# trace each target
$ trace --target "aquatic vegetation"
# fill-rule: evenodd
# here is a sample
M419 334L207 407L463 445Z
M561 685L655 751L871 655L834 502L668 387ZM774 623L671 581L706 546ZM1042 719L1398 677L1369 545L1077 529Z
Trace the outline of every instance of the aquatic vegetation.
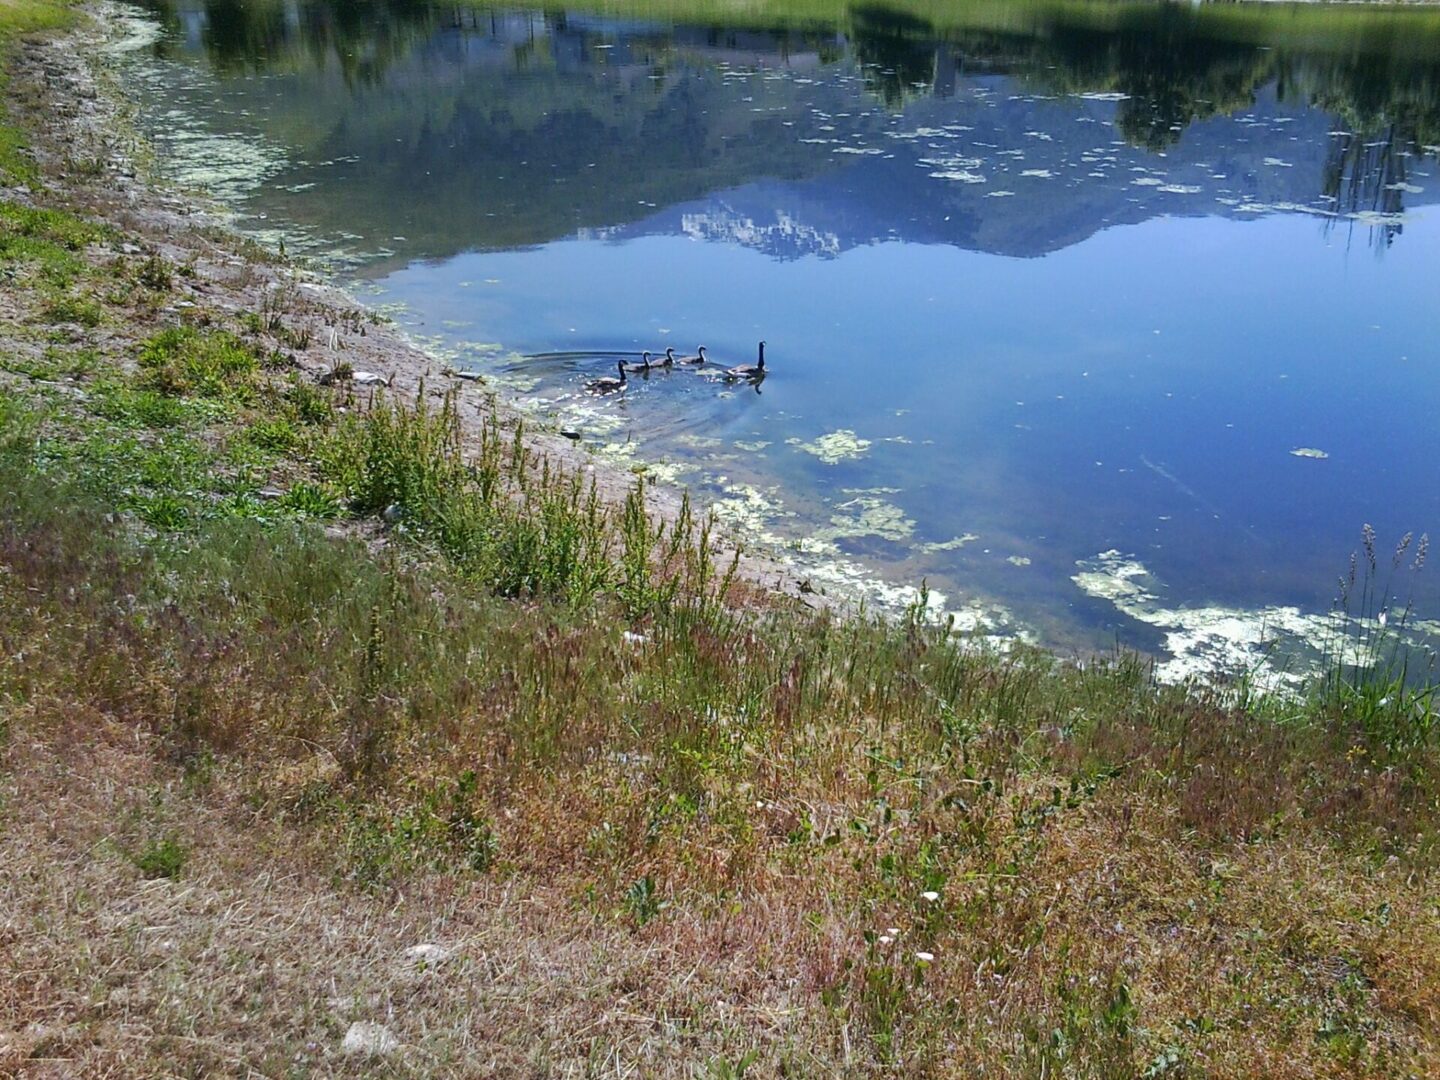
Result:
M1375 560L1354 592L1354 564L1349 582L1343 579L1340 607L1328 612L1307 612L1293 606L1272 605L1251 609L1210 605L1171 607L1164 602L1165 588L1139 560L1112 549L1080 563L1073 580L1086 594L1111 601L1124 614L1162 630L1169 658L1156 665L1155 677L1164 682L1182 683L1215 679L1237 681L1254 690L1301 694L1360 675L1356 685L1390 685L1396 677L1406 679L1410 657L1433 657L1433 643L1428 641L1424 626L1400 617L1387 631L1388 615L1383 609L1385 592L1374 580ZM1425 680L1423 663L1414 674ZM1352 612L1349 605L1357 600L1360 610Z
M914 533L915 521L907 517L903 509L874 495L861 494L835 505L829 527L819 530L815 535L821 539L832 540L868 536L875 536L897 543L907 539Z
M927 553L934 553L958 550L980 539L977 534L966 533L946 541L936 542L927 542L916 545L917 550Z
M818 437L808 442L795 438L786 439L787 444L817 457L826 464L837 464L845 460L862 457L866 454L872 444L871 440L860 438L854 431L847 429L840 429Z
M743 483L729 483L722 477L719 481L726 495L711 502L711 511L717 520L734 529L738 535L743 535L759 541L774 544L784 543L771 529L774 522L785 517L793 517L793 512L786 510L778 496L777 489L762 490L755 485Z

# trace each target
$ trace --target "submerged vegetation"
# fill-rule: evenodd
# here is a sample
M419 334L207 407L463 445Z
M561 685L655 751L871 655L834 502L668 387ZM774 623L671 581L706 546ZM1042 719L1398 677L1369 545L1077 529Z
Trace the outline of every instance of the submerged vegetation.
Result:
M478 427L460 423L461 397L430 387L411 397L316 382L289 353L308 331L281 306L239 312L182 289L187 266L117 227L8 196L0 207L0 270L14 308L0 347L0 1062L60 1058L93 1073L622 1075L1406 1076L1429 1073L1440 1050L1440 757L1432 703L1395 666L1342 666L1307 699L1238 701L1228 690L1156 687L1145 659L1125 652L1073 664L1025 647L1001 654L928 622L923 600L896 624L749 594L697 516L653 517L643 484L609 502L579 473L547 460L494 413ZM1345 594L1359 616L1344 632L1385 657L1384 560L1371 536ZM387 1025L384 1062L341 1057L350 1021ZM1424 564L1418 545L1398 545L1392 570Z

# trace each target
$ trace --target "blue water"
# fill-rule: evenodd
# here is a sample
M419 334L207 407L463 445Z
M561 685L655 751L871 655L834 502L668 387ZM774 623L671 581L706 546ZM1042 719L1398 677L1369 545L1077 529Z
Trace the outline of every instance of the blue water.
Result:
M1154 71L1066 69L1035 43L909 33L877 62L859 26L810 34L716 31L529 13L365 25L349 40L316 30L324 3L239 45L215 32L215 13L199 0L166 6L172 28L146 63L156 133L177 163L197 138L264 164L259 181L226 189L254 225L319 251L348 253L348 277L456 363L485 371L545 421L577 428L601 455L689 484L749 539L837 590L863 576L899 585L928 580L948 608L992 612L980 625L1083 648L1115 639L1163 651L1173 618L1142 616L1078 576L1109 551L1143 565L1154 607L1234 611L1259 626L1276 605L1326 612L1365 522L1387 543L1440 526L1440 274L1440 146L1432 145L1440 55L1373 56L1211 40L1202 17L1162 12L1153 33L1183 42L1199 58L1152 102L1112 87L1153 83ZM622 398L595 400L582 389L610 360L535 353L707 347L723 363L751 362L762 337L772 371L758 388L679 370L634 381ZM1439 596L1421 573L1396 580L1431 618ZM1219 74L1241 69L1252 82L1227 102L1206 100ZM1110 57L1103 34L1082 55ZM357 55L386 57L356 76Z

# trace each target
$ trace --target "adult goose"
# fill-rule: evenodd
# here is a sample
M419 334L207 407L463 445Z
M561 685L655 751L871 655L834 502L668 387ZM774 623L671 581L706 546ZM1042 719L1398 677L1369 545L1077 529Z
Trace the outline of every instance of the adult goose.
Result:
M649 351L642 352L642 361L639 363L622 363L622 372L627 370L634 373L641 373L648 372L652 366Z
M622 361L618 361L617 366L619 378L607 377L597 378L587 383L587 390L594 394L607 394L623 390L626 385L626 364Z
M766 375L765 360L765 341L761 340L758 346L758 362L753 365L740 365L728 368L724 372L724 378L728 380L757 380L762 378Z
M674 357L674 363L679 365L696 366L702 365L706 363L706 347L702 345L697 348L697 354L678 357ZM673 353L673 350L667 348L667 353Z

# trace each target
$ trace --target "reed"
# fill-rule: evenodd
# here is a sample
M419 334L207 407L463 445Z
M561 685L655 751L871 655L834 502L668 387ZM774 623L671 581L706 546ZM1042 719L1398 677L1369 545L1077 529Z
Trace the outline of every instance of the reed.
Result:
M1362 734L1367 745L1392 753L1431 744L1437 727L1436 658L1433 636L1414 626L1417 582L1428 557L1429 537L1422 534L1411 557L1412 532L1401 537L1388 560L1384 560L1375 531L1368 523L1362 529L1361 548L1350 556L1348 573L1339 580L1338 594L1332 613L1332 631L1323 644L1323 672L1312 692L1313 707L1336 723Z

